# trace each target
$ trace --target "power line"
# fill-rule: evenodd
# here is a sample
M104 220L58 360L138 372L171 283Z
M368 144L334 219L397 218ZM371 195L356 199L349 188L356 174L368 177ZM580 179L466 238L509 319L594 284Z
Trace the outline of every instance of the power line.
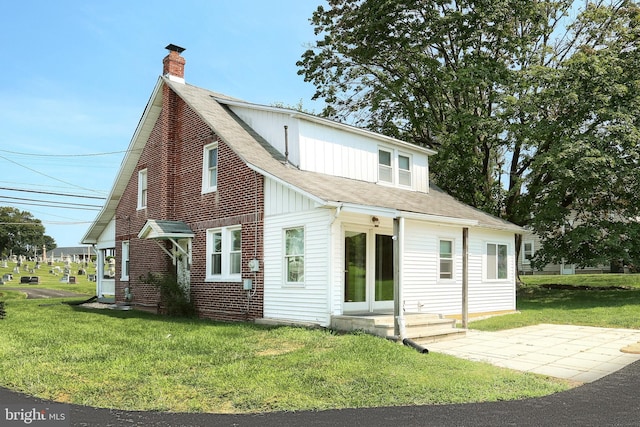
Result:
M25 189L21 189L6 187L0 187L0 190L14 191L19 192L23 192L41 194L61 196L79 198L84 198L102 200L106 200L106 197L102 197L83 195L77 195L66 193L62 193L43 191L31 190Z
M102 207L97 207L99 206L93 207L71 206L64 206L47 204L53 202L43 203L20 202L8 202L12 204L34 206L38 206L54 208L70 209L81 210L98 211L102 209Z
M51 176L29 167L21 164L12 160L7 158L7 157L0 155L0 159L1 158L9 162L24 168L33 172L62 183L78 188L88 191L95 191L95 190L83 187Z
M35 199L24 198L5 196L0 195L0 199L19 200L33 202L50 203L55 205L59 205L80 206L85 207L102 208L102 206L98 205L83 204L77 203L67 202L55 201Z
M0 152L17 155L37 157L95 157L102 156L119 154L126 153L130 151L137 151L135 150L128 150L109 152L96 153L82 154L48 154L28 153L18 152L6 150L0 150Z

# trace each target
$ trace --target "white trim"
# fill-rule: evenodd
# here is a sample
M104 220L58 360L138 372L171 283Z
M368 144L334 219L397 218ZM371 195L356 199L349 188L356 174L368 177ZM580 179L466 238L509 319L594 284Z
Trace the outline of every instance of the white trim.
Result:
M129 262L130 262L130 240L125 240L121 242L121 248L122 252L121 257L121 267L120 265L121 272L121 276L120 281L129 281L130 266ZM126 276L125 273L125 264L126 266Z
M307 263L306 253L307 251L307 236L306 227L302 224L297 226L291 226L282 229L282 250L283 286L286 287L305 287L305 283ZM288 269L287 260L288 256L287 251L287 231L292 230L296 230L298 229L302 229L303 237L303 247L302 256L303 260L302 271L302 281L292 282L288 281ZM294 254L291 256L301 256L298 254Z
M211 193L217 191L218 180L219 162L219 146L218 142L213 142L215 143L208 144L203 147L202 177L202 186L201 190L202 194ZM216 151L216 165L215 169L216 177L216 185L214 186L210 185L209 155L210 152L215 149Z
M148 204L148 170L149 169L145 168L138 171L137 188L137 210L142 210L147 208Z
M239 224L231 226L211 228L206 230L206 246L205 253L206 259L205 264L206 268L205 277L205 282L241 282L242 278L242 241L241 246L240 255L241 259L240 272L236 273L230 273L231 252L230 247L232 242L231 237L232 233L236 231L242 231L242 226ZM221 239L220 266L221 270L220 274L211 274L212 265L211 258L213 247L212 236L219 233ZM242 233L240 239L242 240Z

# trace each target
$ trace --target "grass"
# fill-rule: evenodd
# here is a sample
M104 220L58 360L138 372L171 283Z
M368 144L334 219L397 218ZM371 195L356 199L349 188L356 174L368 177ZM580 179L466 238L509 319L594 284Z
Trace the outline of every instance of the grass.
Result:
M230 324L190 319L170 319L142 312L89 309L62 304L23 299L19 293L3 292L8 316L0 322L0 385L32 395L61 402L133 410L239 413L275 411L317 410L336 408L436 404L508 400L546 395L568 389L571 385L564 381L518 372L438 354L421 354L410 348L379 338L363 334L334 334L329 331L286 327L263 327L251 324Z
M519 288L517 298L517 308L519 313L501 316L473 322L470 327L474 329L489 330L498 330L544 323L580 325L619 328L640 329L640 275L608 274L592 275L540 276L523 276L524 285Z
M508 400L546 395L570 388L570 383L532 374L517 372L439 354L423 354L386 340L362 334L335 335L329 331L284 327L265 327L243 323L231 324L191 319L171 319L134 311L97 310L60 304L61 300L25 300L22 293L3 290L0 285L0 300L6 301L7 317L0 322L0 385L46 399L102 407L137 410L237 413L276 411L316 410L336 408L437 404ZM640 301L640 287L635 276L607 276L534 277L519 289L518 303L519 313L471 323L473 328L491 330L541 323L562 323L634 328L640 328L637 308ZM586 283L602 290L576 290L547 288L551 284L582 286ZM92 294L94 283L79 284ZM628 289L607 289L621 284ZM70 287L54 281L51 286Z
M96 283L89 281L86 275L81 275L73 274L78 272L83 266L77 263L70 263L70 269L71 275L76 277L76 284L60 283L61 274L52 273L53 267L58 267L62 270L66 264L58 262L51 266L47 265L41 265L40 269L35 269L35 263L31 262L26 263L29 267L34 269L34 273L26 272L24 268L20 269L20 273L13 273L14 263L9 262L8 267L4 268L0 267L0 277L8 273L13 274L13 280L6 283L6 287L18 287L43 288L61 290L66 290L70 292L85 294L89 296L95 295L96 289ZM37 285L31 284L20 284L20 276L38 276L41 282ZM87 269L88 273L95 274L95 267L89 266ZM0 291L2 291L2 285L0 285Z

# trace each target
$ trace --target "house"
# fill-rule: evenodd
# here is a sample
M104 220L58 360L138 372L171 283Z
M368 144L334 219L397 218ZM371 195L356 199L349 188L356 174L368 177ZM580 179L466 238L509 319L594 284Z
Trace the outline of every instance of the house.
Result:
M545 265L541 268L534 268L531 261L537 252L542 246L542 239L536 234L529 230L525 230L523 234L523 239L518 262L518 270L521 275L562 275L585 274L594 274L618 272L624 272L623 262L617 263L612 261L609 265L581 266L574 264L565 262L557 263L550 263ZM617 270L615 265L619 265Z
M515 236L523 229L459 202L429 182L429 157L435 152L393 138L296 111L249 103L185 83L183 49L169 44L164 67L132 139L106 204L81 241L96 246L102 266L106 257L115 256L115 273L112 277L99 270L98 295L114 291L117 302L152 308L159 303L157 290L143 279L149 273L175 272L202 317L230 321L256 321L342 327L345 316L395 314L395 332L402 314L420 314L448 317L510 312L516 309L516 279Z

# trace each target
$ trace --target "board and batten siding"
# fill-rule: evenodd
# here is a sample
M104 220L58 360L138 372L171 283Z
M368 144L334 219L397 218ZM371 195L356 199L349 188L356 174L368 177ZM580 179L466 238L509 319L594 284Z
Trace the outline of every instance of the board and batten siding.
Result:
M271 110L263 110L233 105L229 108L271 145L284 155L285 151L285 134L284 125L288 126L287 132L288 144L288 158L291 163L297 166L300 166L300 161L299 142L298 138L299 132L299 120L291 117L287 114Z
M405 312L416 312L455 315L462 313L462 228L410 220L406 220L405 225L402 267L402 302ZM513 233L504 233L496 231L487 231L471 228L469 234L469 283L468 306L469 313L480 313L500 311L515 310L515 261ZM506 280L486 280L486 247L487 243L506 244L508 249L508 275ZM454 247L454 279L439 279L439 241L442 239L452 240Z
M313 202L271 180L267 180L265 189L264 254L264 317L296 322L311 323L327 326L330 324L328 286L330 271L330 235L328 228L333 210L313 208ZM285 229L304 227L305 244L304 283L300 285L290 285L286 283L284 258L285 252Z
M412 161L412 188L417 191L428 192L428 156L424 153L417 150L413 151L408 148L401 148L392 144L374 140L369 137L337 128L325 126L305 120L299 120L300 169L370 182L378 182L378 148L384 148L394 153L394 162L397 161L397 153L408 155Z

